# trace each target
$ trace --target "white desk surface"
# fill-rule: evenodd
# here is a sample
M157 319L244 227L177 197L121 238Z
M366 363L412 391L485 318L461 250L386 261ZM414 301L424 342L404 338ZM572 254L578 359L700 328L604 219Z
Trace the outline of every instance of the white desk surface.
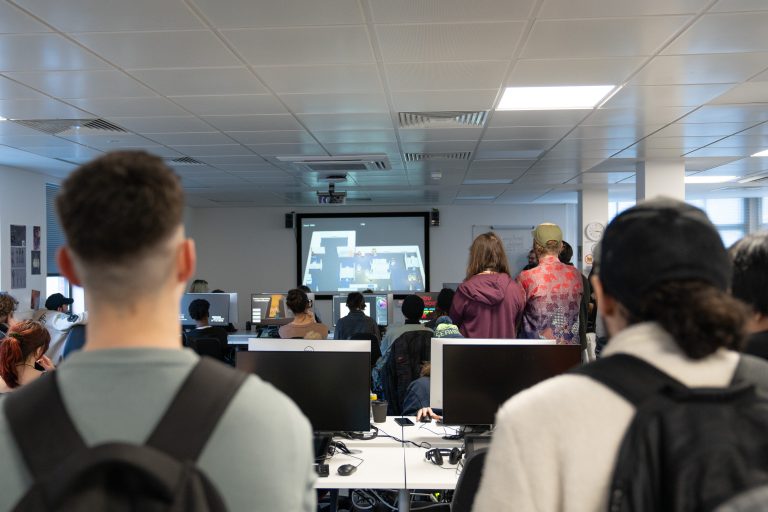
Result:
M329 464L330 476L322 478L318 477L315 483L315 488L350 489L355 488L405 489L404 468L404 450L396 445L392 447L367 447L352 456L337 452L333 457L325 462ZM338 476L337 469L344 464L360 464L356 471L348 476ZM363 459L362 465L360 460L353 457Z
M452 465L448 463L448 455L443 455L444 462L442 466L438 466L425 459L425 449L408 449L404 450L406 462L406 485L408 489L455 489L459 475L459 471L456 465Z
M420 444L426 442L434 448L451 448L455 446L461 446L462 440L446 440L441 437L456 433L457 428L439 426L433 421L429 423L417 422L415 416L408 417L415 425L402 427L395 422L395 416L388 416L384 423L373 423L379 430L379 435L373 440L360 440L334 439L343 441L349 447L361 448L366 447L381 447L398 446L402 443L385 436L385 434ZM406 443L406 447L417 448L410 443Z

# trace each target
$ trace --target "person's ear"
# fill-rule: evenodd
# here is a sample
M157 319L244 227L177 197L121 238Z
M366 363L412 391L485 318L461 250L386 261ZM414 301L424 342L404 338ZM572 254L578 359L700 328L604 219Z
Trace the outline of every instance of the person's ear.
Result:
M58 267L62 275L72 284L78 286L82 286L81 279L76 270L71 252L67 246L61 246L57 252L56 258Z
M196 266L196 251L194 239L185 238L180 244L179 250L177 254L177 274L176 278L178 282L185 283L191 279L195 272Z

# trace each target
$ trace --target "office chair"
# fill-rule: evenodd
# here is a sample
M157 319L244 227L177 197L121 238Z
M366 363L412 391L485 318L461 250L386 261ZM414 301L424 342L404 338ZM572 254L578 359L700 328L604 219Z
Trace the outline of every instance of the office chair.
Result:
M63 361L72 352L80 350L84 346L86 339L86 325L78 324L71 328L65 340L61 357Z
M225 361L224 355L222 352L219 340L215 338L198 338L189 340L189 347L193 349L198 354L202 356L207 356L221 361Z
M360 332L352 335L349 339L352 340L371 340L371 351L370 356L371 368L372 370L378 360L381 356L380 342L376 336L367 332Z
M488 449L482 449L475 452L465 460L463 469L459 477L455 490L451 507L451 512L470 512L479 486L486 455Z

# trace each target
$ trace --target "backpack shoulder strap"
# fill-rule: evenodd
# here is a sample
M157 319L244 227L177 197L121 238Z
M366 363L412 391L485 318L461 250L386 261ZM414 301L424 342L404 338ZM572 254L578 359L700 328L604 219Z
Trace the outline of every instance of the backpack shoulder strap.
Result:
M9 394L4 400L4 410L10 429L28 469L35 481L62 462L73 453L83 450L86 446L67 412L61 396L57 380L57 372L53 372Z
M197 460L215 427L234 396L249 375L207 357L201 357L196 366L192 369L176 394L170 405L150 436L146 444L162 451L179 460Z
M665 387L686 388L683 384L654 366L639 358L628 354L616 354L611 356L599 359L589 364L573 368L569 373L587 376L605 385L628 401L636 407Z
M732 385L736 385L748 383L754 385L764 394L768 394L768 362L760 358L746 354L740 354L739 362L733 376Z

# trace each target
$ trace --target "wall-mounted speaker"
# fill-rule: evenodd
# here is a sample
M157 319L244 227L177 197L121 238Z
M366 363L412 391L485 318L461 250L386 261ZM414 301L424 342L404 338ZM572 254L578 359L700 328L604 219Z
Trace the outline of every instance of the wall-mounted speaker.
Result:
M434 207L431 211L430 216L430 220L431 226L435 227L440 225L439 210L435 208Z
M294 227L294 212L290 212L292 213L286 213L285 216L285 228L289 229L293 229Z

